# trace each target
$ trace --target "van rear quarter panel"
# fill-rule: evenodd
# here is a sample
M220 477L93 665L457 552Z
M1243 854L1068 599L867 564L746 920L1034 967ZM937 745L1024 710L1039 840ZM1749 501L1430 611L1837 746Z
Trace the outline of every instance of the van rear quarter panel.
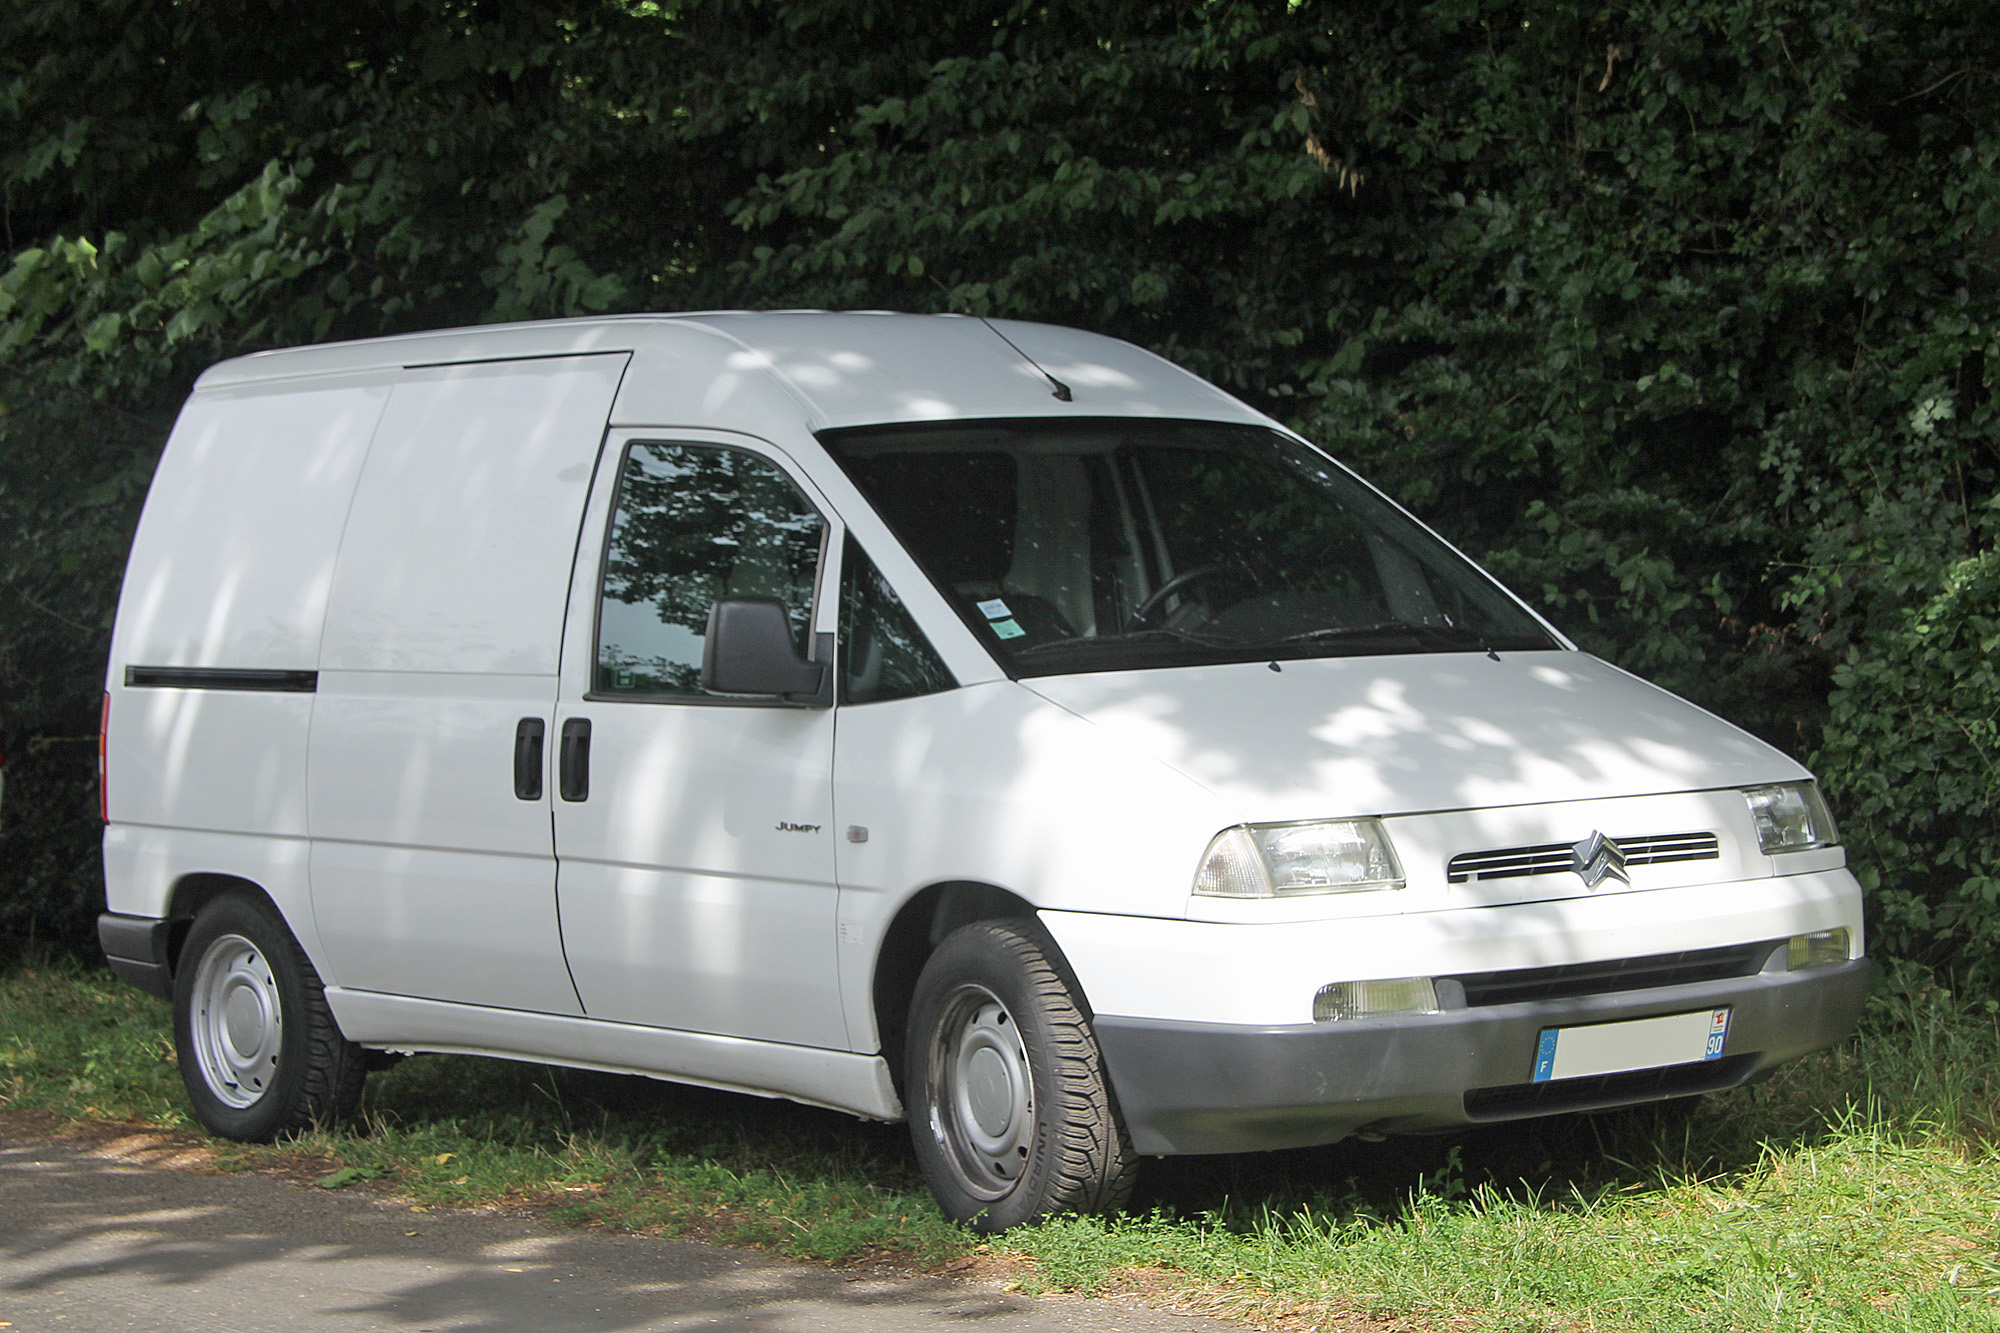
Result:
M297 849L261 841L301 839L306 833L305 775L312 695L124 686L124 670L134 665L280 670L315 669L341 529L365 454L396 373L369 372L196 392L183 409L156 470L128 563L109 660L110 742L108 756L107 894L114 911L163 915L174 882L191 871L237 873L256 880L273 865L289 865ZM237 835L204 840L195 833Z

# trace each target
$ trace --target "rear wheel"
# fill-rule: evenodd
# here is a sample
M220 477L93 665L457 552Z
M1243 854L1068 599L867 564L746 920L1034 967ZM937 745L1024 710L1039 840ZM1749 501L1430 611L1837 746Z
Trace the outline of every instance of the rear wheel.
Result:
M947 1215L987 1235L1056 1213L1114 1211L1128 1199L1137 1167L1107 1083L1090 1023L1047 938L1032 921L975 922L950 935L931 956L919 978L912 1004L907 1061L908 1109L915 1152L926 1178Z
M174 988L175 1035L180 1069L197 1117L215 1134L234 1139L261 1143L337 1121L355 1108L365 1075L365 1052L342 1037L327 1007L318 975L273 907L248 897L230 896L211 901L197 916L183 948Z

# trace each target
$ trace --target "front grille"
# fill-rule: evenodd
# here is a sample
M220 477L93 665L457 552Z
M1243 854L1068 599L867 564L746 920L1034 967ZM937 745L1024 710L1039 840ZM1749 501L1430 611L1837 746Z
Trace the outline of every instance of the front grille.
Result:
M1784 941L1768 940L1739 945L1550 967L1486 972L1445 978L1463 985L1467 1007L1474 1007L1637 990L1746 976L1761 972L1774 950L1783 946Z
M1557 843L1466 853L1451 858L1447 867L1448 882L1455 884L1475 880L1501 879L1559 873L1573 869L1573 844ZM1610 839L1623 854L1626 866L1718 859L1720 841L1712 831Z
M1745 1053L1712 1060L1627 1072L1478 1089L1464 1093L1464 1111L1471 1121L1496 1121L1568 1111L1594 1110L1714 1091L1738 1085L1750 1076L1759 1057L1756 1053Z

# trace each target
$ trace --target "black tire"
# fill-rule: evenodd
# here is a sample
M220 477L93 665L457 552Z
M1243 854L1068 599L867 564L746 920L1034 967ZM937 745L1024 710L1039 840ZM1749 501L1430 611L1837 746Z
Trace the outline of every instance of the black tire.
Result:
M241 1141L267 1142L338 1122L357 1105L366 1071L365 1051L343 1037L328 1010L319 976L274 908L262 899L232 895L214 899L198 913L179 956L173 994L175 1038L181 1074L198 1119L216 1135Z
M905 1098L914 1149L923 1174L947 1215L983 1234L993 1234L1061 1212L1115 1212L1129 1199L1137 1166L1105 1074L1091 1024L1053 942L1030 920L993 920L968 925L947 937L929 958L916 984L908 1027Z

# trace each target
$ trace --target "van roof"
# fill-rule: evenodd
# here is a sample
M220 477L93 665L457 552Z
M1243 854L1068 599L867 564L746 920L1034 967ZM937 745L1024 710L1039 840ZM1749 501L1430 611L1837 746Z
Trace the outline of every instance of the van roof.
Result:
M633 379L711 382L761 380L798 405L809 429L906 421L1027 416L1145 416L1264 422L1264 417L1191 373L1130 343L1078 330L1018 321L877 312L783 311L631 315L482 326L260 352L214 365L197 382L197 391L406 367L624 351L636 357L625 396L647 394ZM1049 375L1073 391L1069 402L1056 397Z

